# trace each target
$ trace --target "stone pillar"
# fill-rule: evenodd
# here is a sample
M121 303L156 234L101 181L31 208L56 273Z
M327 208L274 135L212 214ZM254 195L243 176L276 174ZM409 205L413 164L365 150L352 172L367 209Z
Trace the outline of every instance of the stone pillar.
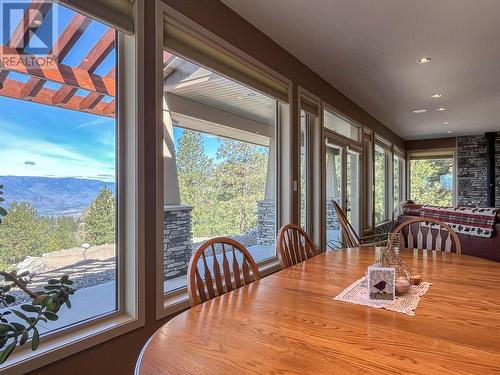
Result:
M166 280L186 275L189 262L193 248L191 220L191 216L192 206L182 205L164 205L164 277Z
M340 223L335 211L333 204L333 197L327 197L326 206L326 223L327 229L335 230L339 230L340 228Z
M258 202L257 207L258 220L257 227L257 244L262 245L274 245L276 237L275 218L276 218L275 203L274 199L267 199Z

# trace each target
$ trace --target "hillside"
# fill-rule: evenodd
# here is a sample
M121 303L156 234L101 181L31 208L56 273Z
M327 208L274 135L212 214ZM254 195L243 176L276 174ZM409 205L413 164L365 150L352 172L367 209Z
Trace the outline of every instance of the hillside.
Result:
M6 199L5 206L8 207L12 201L27 201L33 204L36 208L39 215L46 216L79 216L84 209L88 207L90 203L97 195L100 189L105 186L115 193L115 183L96 180L72 178L61 178L18 176L0 176L0 184L4 184L4 198Z

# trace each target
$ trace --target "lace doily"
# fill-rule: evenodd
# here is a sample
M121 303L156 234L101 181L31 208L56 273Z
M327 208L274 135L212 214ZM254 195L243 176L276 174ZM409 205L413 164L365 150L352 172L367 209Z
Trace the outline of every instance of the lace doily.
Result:
M415 316L415 311L422 296L425 295L433 283L423 282L418 285L411 285L409 291L405 294L401 296L397 296L394 302L379 302L369 300L366 285L366 277L363 277L352 284L334 298L334 300L352 303L376 308L380 308L401 313L412 316Z

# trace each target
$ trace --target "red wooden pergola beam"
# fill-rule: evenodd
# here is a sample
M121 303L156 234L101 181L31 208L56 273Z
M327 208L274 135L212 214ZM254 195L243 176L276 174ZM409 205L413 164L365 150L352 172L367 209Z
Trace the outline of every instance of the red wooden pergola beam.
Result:
M22 96L24 84L18 81L7 79L4 83L3 87L0 91L0 95L16 99L28 101L35 103L53 106L52 98L56 91L48 88L43 88L39 91L38 95L32 98L26 98ZM86 111L93 114L113 118L115 113L109 113L107 107L109 103L98 103L95 107ZM84 98L84 97L75 95L66 103L61 104L60 107L72 110L79 111L80 105Z
M115 99L114 99L108 103L102 103L105 104L105 105L103 109L103 113L106 115L110 115L115 113Z
M90 24L91 23L91 19L83 15L76 13L73 17L63 32L62 32L49 53L49 55L53 56L56 60L61 61L65 58ZM44 85L46 81L32 76L26 84L23 91L23 97L32 97L37 95L40 90Z
M96 93L97 92L90 92L81 103L80 108L80 110L85 111L90 108L92 108L104 98L104 95ZM113 78L115 77L115 73L116 69L114 66L108 73L105 77Z
M90 91L97 92L104 95L115 96L115 79L107 77L103 77L83 69L69 66L64 64L53 62L48 66L37 65L35 56L29 55L24 53L20 53L14 48L4 46L0 46L0 56L1 54L0 64L4 70L12 71L27 75L70 86L76 90L81 88ZM26 58L35 63L25 65Z
M79 68L89 72L93 72L109 54L114 48L116 30L109 28L105 33L84 58L78 67ZM78 91L72 87L65 86L60 88L54 97L54 104L58 104L66 102Z

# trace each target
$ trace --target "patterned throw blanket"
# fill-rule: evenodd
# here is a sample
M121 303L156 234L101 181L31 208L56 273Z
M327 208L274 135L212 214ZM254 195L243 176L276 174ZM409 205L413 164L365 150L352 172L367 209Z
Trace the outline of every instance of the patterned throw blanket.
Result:
M487 238L493 237L495 220L498 208L486 208L446 207L422 206L420 216L423 217L427 217L437 219L446 223L455 231L461 234ZM434 227L435 225L430 226Z

